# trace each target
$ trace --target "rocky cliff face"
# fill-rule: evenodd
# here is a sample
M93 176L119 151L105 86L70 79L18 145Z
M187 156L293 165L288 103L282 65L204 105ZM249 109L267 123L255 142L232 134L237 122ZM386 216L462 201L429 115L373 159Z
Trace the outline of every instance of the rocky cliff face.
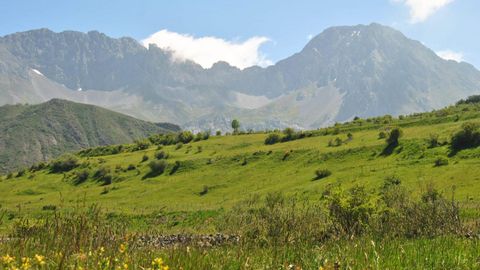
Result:
M95 31L87 33L71 32L55 33L45 29L13 34L0 38L0 104L16 102L41 102L46 97L59 96L63 98L95 104L149 120L175 122L194 129L213 128L227 129L224 123L233 118L240 119L244 127L260 129L293 126L300 128L314 128L334 122L347 120L356 116L362 117L387 114L402 114L438 108L480 91L480 72L469 64L443 60L419 42L409 39L394 29L377 24L329 28L314 38L298 53L267 68L253 67L240 70L221 61L208 70L190 61L180 62L172 61L170 53L153 46L146 48L131 38L114 39ZM30 92L35 98L28 98Z

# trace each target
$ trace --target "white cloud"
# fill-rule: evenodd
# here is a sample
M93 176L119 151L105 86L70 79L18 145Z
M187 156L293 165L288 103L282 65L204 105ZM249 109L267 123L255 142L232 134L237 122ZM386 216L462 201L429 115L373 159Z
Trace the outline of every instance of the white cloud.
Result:
M151 35L142 41L143 45L147 47L150 44L154 44L163 49L172 51L174 59L178 61L191 60L199 64L205 68L209 68L215 63L219 61L223 61L227 62L231 65L242 69L248 67L256 65L263 66L271 65L272 61L268 60L259 50L261 45L269 41L268 37L254 36L242 42L230 41L215 37L194 37L190 35L172 32L165 29Z
M444 51L440 51L436 52L437 55L442 58L446 60L453 60L457 62L461 62L464 61L464 54L460 52L456 52L449 50L442 50Z
M394 0L394 2L399 2L409 7L410 11L410 23L417 23L425 21L429 17L434 14L438 10L454 1L455 0Z

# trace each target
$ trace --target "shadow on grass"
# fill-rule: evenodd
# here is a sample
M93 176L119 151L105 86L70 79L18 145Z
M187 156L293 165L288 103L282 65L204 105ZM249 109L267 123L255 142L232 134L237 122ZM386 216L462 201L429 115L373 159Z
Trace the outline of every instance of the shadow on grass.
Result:
M388 156L392 154L395 149L396 149L399 144L398 142L393 142L395 143L388 144L382 151L380 155L383 156Z
M142 177L142 181L143 180L150 178L153 178L159 176L163 174L163 171L159 172L150 171L150 172L146 174Z

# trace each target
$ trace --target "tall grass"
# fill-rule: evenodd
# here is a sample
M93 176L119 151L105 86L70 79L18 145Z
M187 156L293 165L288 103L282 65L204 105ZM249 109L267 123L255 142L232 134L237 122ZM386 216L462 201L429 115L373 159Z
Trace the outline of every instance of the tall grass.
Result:
M129 232L129 221L124 219L111 219L96 207L79 207L72 211L56 211L52 214L36 220L20 220L12 228L8 240L0 244L0 270L24 266L27 257L30 269L166 269L166 264L172 269L478 269L480 265L478 252L480 243L476 237L465 237L466 222L460 218L460 209L454 198L448 199L429 186L419 198L413 197L395 178L388 178L381 190L376 193L360 187L344 189L340 186L330 188L319 201L313 202L298 196L287 197L280 194L270 194L262 198L255 196L218 215L215 221L217 233L240 235L239 243L174 243L168 247L153 246L141 242L141 235ZM469 235L475 235L479 232L478 227L468 222ZM159 233L153 223L151 229Z

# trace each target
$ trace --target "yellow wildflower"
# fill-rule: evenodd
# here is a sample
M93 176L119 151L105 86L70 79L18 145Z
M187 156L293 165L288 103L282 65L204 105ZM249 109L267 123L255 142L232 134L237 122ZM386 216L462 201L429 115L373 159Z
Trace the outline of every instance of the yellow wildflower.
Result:
M160 258L155 258L152 262L153 269L164 270L169 270L169 266L164 264L164 263L163 259L159 257Z
M45 259L45 257L41 255L36 254L35 257L34 255L36 261L38 265L42 266L46 264Z
M157 258L152 261L152 266L161 266L163 265L163 261L162 258Z
M22 259L21 269L27 270L30 269L31 265L30 260L30 258L25 257L23 258Z
M119 248L119 252L121 253L125 253L126 249L127 249L126 245L122 244L121 244Z
M11 264L14 260L16 258L9 256L11 255L6 254L8 255L6 255L2 257L1 258L3 263L7 265Z

